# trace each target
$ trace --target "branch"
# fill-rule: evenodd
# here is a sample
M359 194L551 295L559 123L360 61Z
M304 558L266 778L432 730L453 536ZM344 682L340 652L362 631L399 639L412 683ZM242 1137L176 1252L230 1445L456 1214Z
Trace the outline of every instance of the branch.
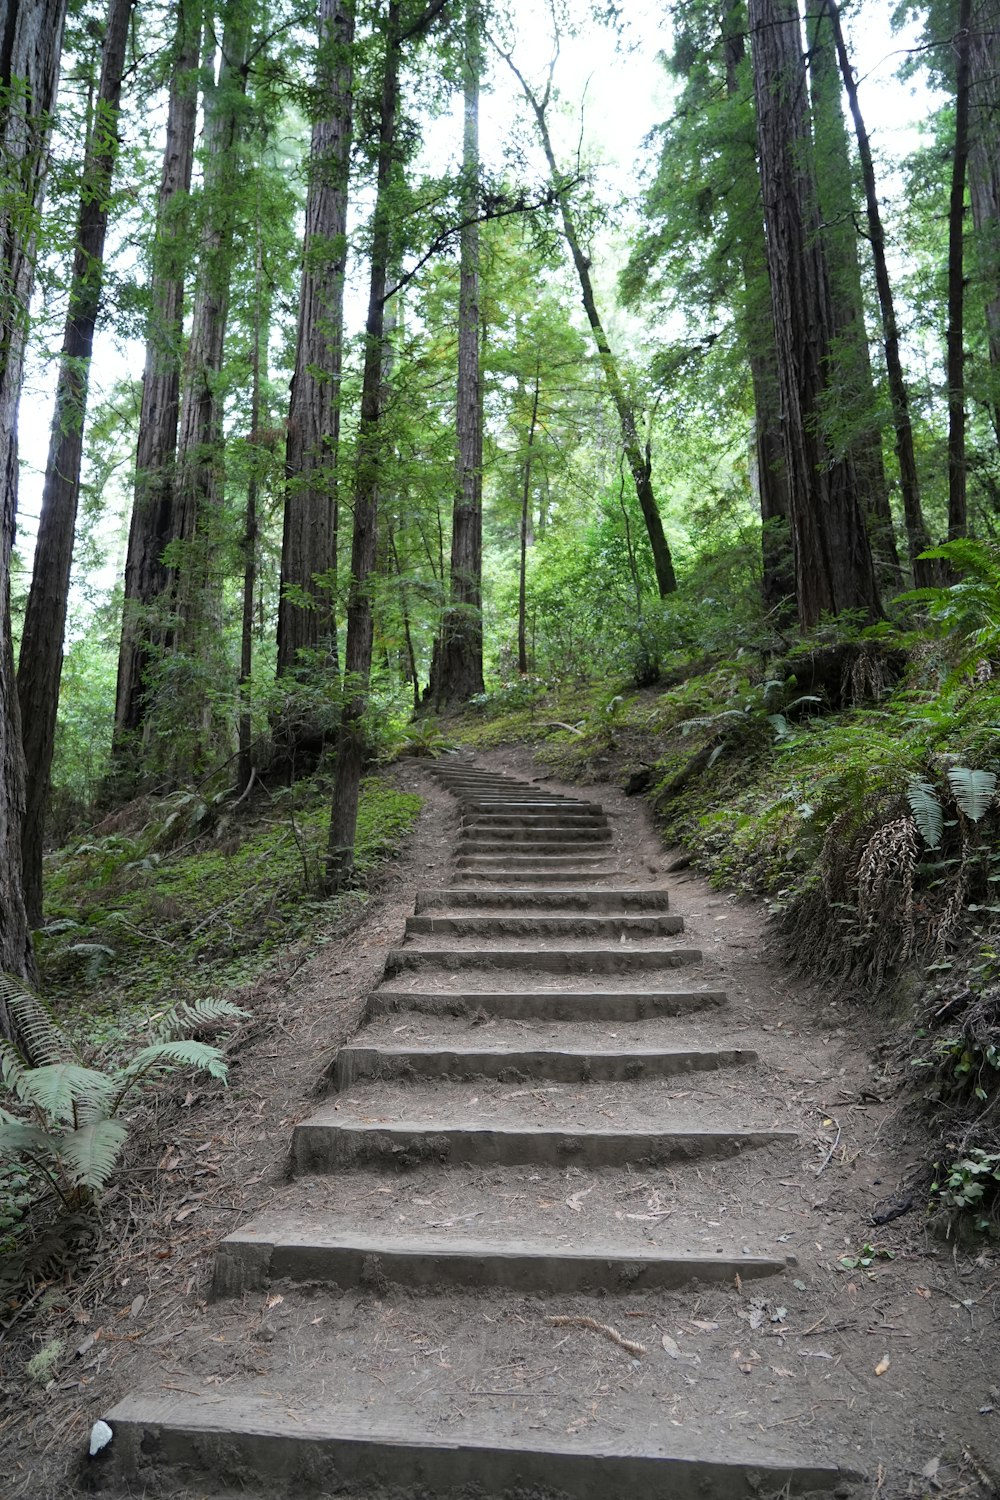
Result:
M426 32L444 9L449 0L431 0L420 16L407 28L400 33L399 42L402 44Z
M413 281L421 269L436 255L442 251L467 228L477 224L498 220L518 214L532 214L542 209L555 207L562 192L576 185L582 179L578 177L569 179L557 188L549 188L535 201L516 200L505 207L488 207L482 212L441 228L434 237L426 250L409 270L386 292L383 302L387 301Z

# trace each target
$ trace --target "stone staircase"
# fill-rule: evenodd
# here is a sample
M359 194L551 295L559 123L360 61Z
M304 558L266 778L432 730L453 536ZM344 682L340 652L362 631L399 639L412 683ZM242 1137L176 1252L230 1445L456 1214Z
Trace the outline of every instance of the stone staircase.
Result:
M721 1045L727 995L695 982L701 953L682 944L683 921L670 912L667 890L620 871L612 829L600 805L478 768L467 756L451 756L435 772L462 809L454 874L446 888L419 891L401 946L390 951L360 1034L337 1055L326 1100L292 1131L293 1201L228 1235L215 1258L213 1299L242 1299L284 1353L203 1396L193 1389L131 1394L111 1411L115 1480L131 1494L261 1495L548 1497L724 1499L843 1487L852 1474L800 1447L748 1405L743 1375L722 1355L710 1375L648 1334L699 1308L703 1295L786 1274L785 1255L732 1238L703 1212L705 1194L740 1170L746 1152L763 1152L776 1170L797 1147L796 1132L776 1128L765 1068L753 1049ZM737 1120L725 1084L737 1071L754 1079ZM697 1404L686 1421L664 1383L688 1386ZM626 1212L637 1193L651 1211Z

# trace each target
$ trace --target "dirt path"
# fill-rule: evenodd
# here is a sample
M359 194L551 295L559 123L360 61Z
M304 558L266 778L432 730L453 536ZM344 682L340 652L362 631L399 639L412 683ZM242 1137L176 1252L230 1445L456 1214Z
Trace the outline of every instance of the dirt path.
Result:
M999 1467L995 1294L1000 1285L992 1254L965 1261L924 1233L919 1209L874 1230L870 1215L896 1198L918 1156L856 1018L793 983L771 953L761 909L719 895L687 872L666 878L666 855L641 808L607 787L583 792L539 778L537 823L593 821L570 805L599 798L612 836L587 835L585 857L547 855L588 876L572 889L618 892L617 929L588 930L578 900L566 903L570 932L511 929L511 919L561 916L551 899L527 905L524 880L475 873L487 849L450 863L458 832L457 803L417 767L404 773L429 799L405 875L354 936L286 979L279 1023L234 1078L235 1099L207 1102L201 1116L231 1208L203 1200L206 1223L181 1275L145 1241L127 1275L84 1310L112 1357L89 1378L89 1346L72 1389L45 1393L64 1411L63 1441L132 1390L142 1394L115 1425L119 1460L141 1435L120 1494L445 1494L553 1494L776 1493L790 1477L858 1495L990 1495ZM361 1034L340 1057L339 1090L308 1100L395 951ZM61 1494L50 1454L11 1480L10 1495ZM540 775L526 754L481 755L476 766L529 780ZM440 886L478 896L421 897L419 920L402 942L414 891ZM633 919L662 921L664 889L683 933L638 931ZM531 953L583 953L568 969L528 967ZM188 1220L169 1192L163 1240L175 1243ZM701 950L702 960L652 968L644 954ZM492 842L481 813L464 842ZM614 970L597 973L594 954L614 949ZM482 966L484 946L517 956ZM282 1173L290 1134L298 1175ZM466 930L486 915L507 928ZM35 1431L61 1431L50 1410ZM529 849L518 875L542 866ZM540 805L568 799L558 819ZM225 1298L206 1301L209 1276ZM237 1234L213 1259L221 1232Z

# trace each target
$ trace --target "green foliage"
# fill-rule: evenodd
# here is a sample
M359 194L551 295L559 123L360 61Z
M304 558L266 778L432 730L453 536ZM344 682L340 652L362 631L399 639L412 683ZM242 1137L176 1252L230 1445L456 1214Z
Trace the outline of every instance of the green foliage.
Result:
M932 1191L943 1208L962 1214L971 1213L976 1230L985 1231L992 1226L992 1218L986 1211L994 1208L1000 1196L1000 1152L972 1148L967 1154L953 1161L942 1169L932 1185Z
M15 1162L41 1192L53 1197L70 1213L95 1202L109 1183L127 1139L128 1128L122 1112L136 1090L156 1079L177 1071L201 1070L224 1082L227 1069L220 1049L199 1040L181 1039L184 1033L218 1025L247 1014L223 999L187 1002L169 1009L147 1028L149 1040L127 1059L113 1058L97 1068L92 1051L77 1047L40 998L8 975L0 975L0 995L21 1045L0 1041L0 1082L14 1109L0 1108L0 1157Z
M321 774L288 788L274 789L234 808L231 794L221 799L188 788L157 802L142 799L108 820L108 827L50 857L47 869L46 924L36 939L45 990L62 1017L86 1016L86 1029L118 1027L120 1017L159 1008L163 996L179 992L200 997L246 981L280 948L347 914L365 899L361 890L327 901L317 895L329 823L329 780ZM415 820L421 799L398 791L388 780L372 776L362 785L356 863L363 877L396 850Z

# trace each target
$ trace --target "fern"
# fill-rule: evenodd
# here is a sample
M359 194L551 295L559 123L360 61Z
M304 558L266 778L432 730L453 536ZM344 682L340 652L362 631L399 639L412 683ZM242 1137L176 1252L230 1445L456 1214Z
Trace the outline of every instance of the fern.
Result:
M114 1085L107 1075L74 1062L61 1062L25 1070L15 1088L17 1097L54 1121L76 1123L78 1108L82 1107L86 1112L99 1111L114 1095Z
M933 786L926 780L917 776L912 776L909 781L906 795L916 825L927 847L932 850L940 849L944 825L944 813L938 796Z
M957 805L964 816L974 823L980 822L992 805L996 793L997 777L995 773L983 770L975 770L965 767L953 767L948 770L948 780Z
M41 999L13 976L0 971L0 1001L6 1004L18 1036L21 1040L31 1062L37 1065L57 1062L70 1049L66 1038Z
M198 1069L225 1081L227 1064L219 1049L197 1040L185 1039L183 1033L247 1014L228 1001L208 999L176 1005L159 1018L153 1030L155 1040L137 1051L127 1063L105 1070L88 1065L49 1014L42 1001L12 976L0 974L0 995L6 1002L22 1047L0 1040L0 1083L20 1106L21 1116L0 1108L0 1157L18 1161L43 1190L56 1196L68 1211L88 1207L109 1183L129 1131L126 1121L116 1119L131 1091L153 1076L181 1069Z
M72 1186L92 1193L103 1191L109 1182L128 1134L127 1126L122 1122L112 1119L100 1119L87 1124L67 1135L61 1143L60 1157Z
M249 1013L225 999L206 997L192 1002L179 1002L154 1020L153 1035L160 1041L168 1041L228 1020L245 1019Z

